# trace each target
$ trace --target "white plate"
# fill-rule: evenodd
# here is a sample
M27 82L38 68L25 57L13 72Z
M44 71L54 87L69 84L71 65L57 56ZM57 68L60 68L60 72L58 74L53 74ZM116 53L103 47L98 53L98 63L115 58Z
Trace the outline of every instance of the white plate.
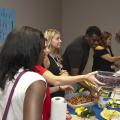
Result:
M110 118L115 117L117 117L116 120L120 120L120 112L119 112L115 110L111 110L105 109L107 110L103 110L101 113L101 116L106 120L110 120ZM111 118L111 120L112 120L112 119Z

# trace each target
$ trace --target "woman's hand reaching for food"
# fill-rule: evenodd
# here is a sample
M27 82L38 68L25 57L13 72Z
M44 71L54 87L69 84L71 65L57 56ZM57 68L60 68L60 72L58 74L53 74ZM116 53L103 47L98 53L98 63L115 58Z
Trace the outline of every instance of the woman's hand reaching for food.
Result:
M96 79L95 74L99 73L96 71L94 72L92 72L85 75L85 78L87 81L96 85L99 85L104 86L105 84Z

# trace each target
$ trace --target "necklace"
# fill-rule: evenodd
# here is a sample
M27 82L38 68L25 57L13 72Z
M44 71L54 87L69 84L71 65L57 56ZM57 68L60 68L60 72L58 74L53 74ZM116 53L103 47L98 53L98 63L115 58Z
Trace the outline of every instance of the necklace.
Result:
M56 55L50 54L49 53L50 56L54 61L59 68L60 72L62 69L62 64L59 62L58 57L54 56Z

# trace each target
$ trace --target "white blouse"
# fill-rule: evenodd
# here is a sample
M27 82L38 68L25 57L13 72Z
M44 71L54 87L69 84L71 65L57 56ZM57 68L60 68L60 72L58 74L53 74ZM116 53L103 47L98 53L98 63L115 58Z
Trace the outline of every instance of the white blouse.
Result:
M37 73L30 71L28 71L22 75L15 89L12 99L8 114L7 119L10 120L23 120L23 107L25 95L27 89L32 83L36 81L41 80L45 82L46 82L44 78L40 75ZM5 87L5 88L2 95L0 97L0 120L2 120L3 113L6 106L6 103L7 101L11 90L14 82L14 80L12 81L7 81ZM21 71L23 71L23 69L20 69L17 75L15 75L15 79L18 76Z

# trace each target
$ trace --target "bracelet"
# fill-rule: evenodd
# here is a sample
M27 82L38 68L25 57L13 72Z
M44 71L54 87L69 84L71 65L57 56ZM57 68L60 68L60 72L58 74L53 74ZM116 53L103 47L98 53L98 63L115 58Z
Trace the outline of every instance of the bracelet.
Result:
M62 91L62 89L60 85L59 86L59 91Z

